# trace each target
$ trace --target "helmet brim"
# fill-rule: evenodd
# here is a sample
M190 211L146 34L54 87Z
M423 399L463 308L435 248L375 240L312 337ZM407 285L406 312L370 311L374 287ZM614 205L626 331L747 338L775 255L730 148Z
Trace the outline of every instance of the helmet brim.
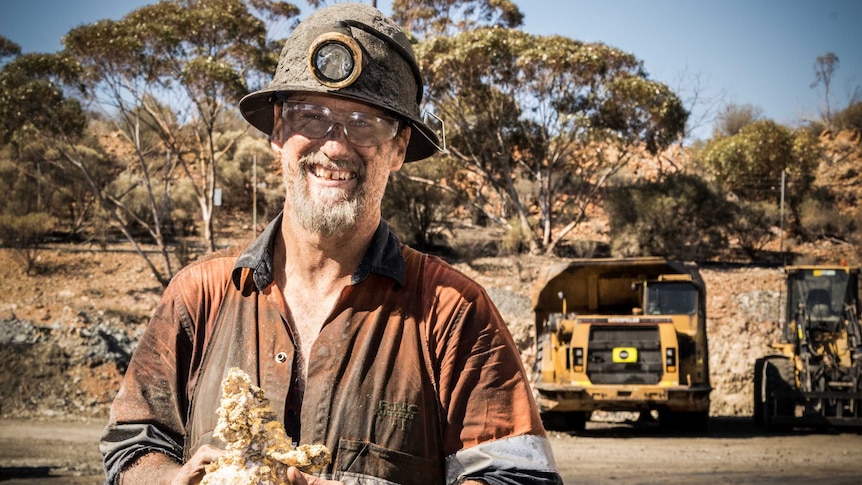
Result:
M239 106L242 115L252 126L271 137L274 124L274 98L277 93L310 92L307 88L299 88L292 89L288 86L281 86L277 89L271 88L263 89L249 94L240 99ZM436 133L421 120L401 113L394 113L397 117L406 119L412 129L405 156L405 162L410 162L422 160L439 152L439 139ZM323 93L360 102L367 103L366 99L345 94L322 90Z

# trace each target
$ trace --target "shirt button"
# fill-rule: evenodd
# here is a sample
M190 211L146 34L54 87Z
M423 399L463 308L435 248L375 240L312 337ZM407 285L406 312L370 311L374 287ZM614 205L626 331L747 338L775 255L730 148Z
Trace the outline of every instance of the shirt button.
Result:
M275 360L279 363L284 363L287 359L287 354L284 352L280 352L276 355Z

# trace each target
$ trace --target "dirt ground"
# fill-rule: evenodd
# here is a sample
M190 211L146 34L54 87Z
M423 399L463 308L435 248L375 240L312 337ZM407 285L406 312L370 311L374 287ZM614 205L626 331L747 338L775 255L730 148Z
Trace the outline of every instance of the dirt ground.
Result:
M51 419L0 419L0 481L5 484L88 485L103 483L105 479L101 463L101 456L98 450L98 439L105 422L101 420L89 419L70 421Z
M755 433L748 419L712 418L712 433L704 436L666 436L649 425L635 425L628 423L589 423L586 432L577 436L554 432L549 436L565 484L606 484L629 485L658 483L672 485L700 483L737 485L741 483L777 485L810 483L827 484L857 484L862 473L862 464L858 453L862 448L862 434L800 431L777 435L763 435ZM104 482L100 457L96 444L103 423L98 420L61 421L55 420L18 420L0 419L0 482L10 485L96 485Z

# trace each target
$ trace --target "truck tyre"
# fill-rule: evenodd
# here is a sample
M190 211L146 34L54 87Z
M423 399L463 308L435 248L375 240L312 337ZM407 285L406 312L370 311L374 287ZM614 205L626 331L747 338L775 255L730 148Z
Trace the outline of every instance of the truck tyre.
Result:
M776 418L793 418L795 406L792 398L786 397L776 399L773 393L780 392L787 393L795 390L795 369L792 361L782 357L765 358L762 377L763 381L763 424L767 432L779 432L788 430L793 426L786 422L776 422Z
M554 355L551 343L551 330L562 316L559 312L551 315L545 321L542 329L536 328L536 332L541 332L536 335L536 356L533 368L533 380L536 382L542 382L542 373L543 361L547 353L547 358L553 363Z
M753 385L753 415L752 415L755 426L760 427L764 427L764 407L765 407L763 399L764 394L763 385L764 385L763 374L764 359L757 359L754 366Z

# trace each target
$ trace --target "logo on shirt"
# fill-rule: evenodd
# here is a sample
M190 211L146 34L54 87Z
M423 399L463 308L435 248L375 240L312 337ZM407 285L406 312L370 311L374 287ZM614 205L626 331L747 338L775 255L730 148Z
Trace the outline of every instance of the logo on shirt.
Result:
M402 431L409 431L418 413L419 407L413 404L398 402L393 402L380 400L374 415L389 421L392 427L398 428Z

